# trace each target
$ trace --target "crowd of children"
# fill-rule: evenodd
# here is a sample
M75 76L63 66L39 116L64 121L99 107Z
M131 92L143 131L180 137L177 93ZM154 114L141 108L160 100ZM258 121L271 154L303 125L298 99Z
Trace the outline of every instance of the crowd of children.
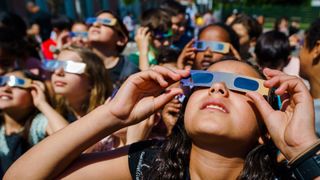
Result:
M60 15L51 17L47 27L51 27L51 36L44 32L43 25L31 20L27 25L20 16L10 12L0 12L0 177L6 179L54 179L58 178L87 179L274 179L320 179L319 157L320 147L320 82L318 75L320 71L320 19L315 20L301 38L298 29L289 31L287 18L278 19L273 30L264 32L262 24L256 19L244 13L238 13L227 19L226 23L209 21L200 28L192 25L193 18L186 12L186 7L174 0L164 0L160 6L141 13L140 26L133 35L116 13L108 10L99 11L95 16L74 22L70 18ZM138 50L128 55L122 55L128 41L134 39ZM38 7L33 3L28 3L29 12L39 12Z

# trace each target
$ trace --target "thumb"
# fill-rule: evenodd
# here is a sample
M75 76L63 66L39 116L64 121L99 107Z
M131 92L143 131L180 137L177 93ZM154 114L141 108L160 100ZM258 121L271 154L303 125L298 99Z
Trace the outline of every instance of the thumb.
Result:
M183 93L181 89L179 88L173 88L169 90L168 90L164 93L154 99L154 111L156 111L163 107L163 106L171 101L176 95L181 94Z
M268 117L274 110L265 99L262 95L256 92L247 92L246 95L247 96L252 99L255 105L259 111L262 116L262 117L264 120L268 118Z
M32 89L31 92L32 97L35 98L37 95L37 91L34 89Z

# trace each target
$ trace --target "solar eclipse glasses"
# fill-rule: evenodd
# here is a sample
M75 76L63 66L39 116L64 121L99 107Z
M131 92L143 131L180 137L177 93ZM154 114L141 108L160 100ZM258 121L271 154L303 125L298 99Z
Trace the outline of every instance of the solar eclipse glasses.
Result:
M11 87L28 88L30 88L32 83L32 80L27 78L22 78L15 76L11 75L9 76L0 76L0 86L4 86L7 85Z
M240 75L231 73L221 72L213 72L197 70L191 70L188 78L181 79L180 83L185 95L186 94L190 94L191 90L195 87L211 87L213 83L224 82L228 89L236 91L245 93L250 91L257 92L264 96L272 107L275 109L281 109L282 105L280 97L274 93L274 89L270 89L263 86L264 80L245 76Z
M220 53L225 54L227 54L228 53L230 48L230 44L222 42L214 41L195 41L193 45L193 47L197 49L197 51L204 51L209 48L211 51Z
M117 21L116 19L104 18L102 18L90 17L86 19L86 24L87 24L91 25L97 22L107 26L113 26L115 25Z
M82 74L85 72L86 64L81 62L69 61L51 60L49 61L45 61L42 63L42 67L45 69L49 71L54 71L60 68L61 68L66 72L76 74Z
M71 37L75 37L88 38L88 32L70 32L69 35Z

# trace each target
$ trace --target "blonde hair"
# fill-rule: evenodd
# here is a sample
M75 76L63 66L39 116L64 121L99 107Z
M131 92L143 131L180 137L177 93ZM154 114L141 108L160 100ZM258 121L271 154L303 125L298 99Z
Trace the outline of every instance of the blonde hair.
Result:
M112 86L111 81L109 78L108 73L105 67L101 58L100 58L94 53L89 49L81 47L71 46L62 49L61 51L70 51L75 53L79 55L82 61L82 62L86 64L86 69L84 74L88 77L91 87L90 94L86 102L83 103L83 108L82 110L86 113L88 113L97 107L103 104L107 98L111 95L112 91ZM54 99L55 105L55 109L65 117L69 114L72 109L68 105L68 103L65 98L60 95L56 95Z

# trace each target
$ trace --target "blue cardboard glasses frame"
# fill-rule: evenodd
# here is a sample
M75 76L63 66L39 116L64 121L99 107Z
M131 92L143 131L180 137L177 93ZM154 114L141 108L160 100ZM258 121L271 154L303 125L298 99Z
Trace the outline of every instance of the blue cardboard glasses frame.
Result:
M70 32L69 35L71 37L75 37L88 38L88 32Z
M263 86L264 80L245 76L235 74L231 73L221 72L213 72L197 70L191 70L188 78L181 79L180 83L183 90L185 94L189 94L194 87L211 87L213 83L224 82L228 89L240 92L251 92L249 91L257 92L264 96L272 106L275 109L281 109L282 104L279 96L274 94L274 89L270 89Z
M221 54L226 54L228 53L230 48L230 44L222 42L214 41L195 41L193 45L193 47L197 49L197 51L204 51L209 48L210 49L214 52L223 53Z
M110 26L114 26L115 25L117 21L116 19L104 18L103 18L90 17L86 19L86 24L90 24L89 25L96 23L94 22L98 22L104 25Z
M11 87L28 88L30 88L32 83L32 80L27 78L22 78L11 75L12 76L0 76L0 86L4 86L7 85Z

